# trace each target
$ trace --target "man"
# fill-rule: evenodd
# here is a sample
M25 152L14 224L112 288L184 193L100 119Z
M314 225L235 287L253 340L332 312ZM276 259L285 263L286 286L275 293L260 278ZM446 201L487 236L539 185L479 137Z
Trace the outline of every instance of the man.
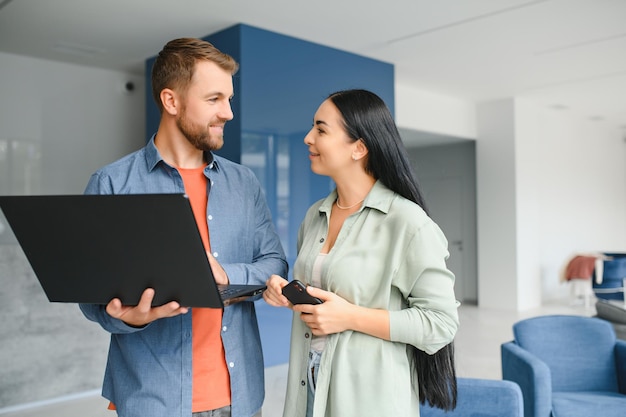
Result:
M187 193L218 285L262 283L272 274L287 274L287 262L258 181L251 170L213 154L222 147L224 124L233 118L230 101L233 96L233 76L239 68L233 58L221 52L209 43L198 39L182 38L168 42L156 59L152 72L152 91L161 114L158 130L145 147L93 173L86 189L86 194ZM224 309L188 308L175 302L151 308L154 290L146 288L137 307L125 306L116 298L105 306L81 304L80 308L88 319L95 321L112 334L103 388L103 396L110 400L120 417L223 416L243 417L260 416L264 393L264 368L254 302L239 302Z

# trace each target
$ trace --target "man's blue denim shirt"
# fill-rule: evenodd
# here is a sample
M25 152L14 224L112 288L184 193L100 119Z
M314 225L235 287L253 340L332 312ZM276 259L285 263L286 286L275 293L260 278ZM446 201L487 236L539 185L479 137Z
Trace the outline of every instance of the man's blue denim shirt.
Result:
M98 323L112 335L102 391L103 396L114 403L120 417L148 416L152 417L191 416L192 374L191 312L175 317L158 320L139 330L109 316L102 305L81 304L80 308L87 318ZM212 253L225 270L232 284L263 284L273 273L287 277L287 261L258 180L250 169L207 152L208 165L204 172L211 184L207 211ZM232 417L250 417L260 410L264 399L264 365L254 302L241 302L225 307L222 322L222 336L231 383ZM184 193L183 181L177 170L164 162L155 146L153 137L145 147L95 172L86 187L86 194Z

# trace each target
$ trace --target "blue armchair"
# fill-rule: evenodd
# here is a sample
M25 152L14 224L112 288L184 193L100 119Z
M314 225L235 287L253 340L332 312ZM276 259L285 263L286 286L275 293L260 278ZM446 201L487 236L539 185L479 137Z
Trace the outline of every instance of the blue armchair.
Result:
M579 417L626 417L626 342L617 339L610 323L601 319L581 316L549 315L522 320L513 325L514 340L501 345L501 359L503 379L516 382L520 386L523 396L525 417L545 417L556 416Z
M457 407L452 411L446 411L426 405L421 406L420 413L421 417L523 417L523 405L522 394L518 385L510 381L469 378L457 378Z

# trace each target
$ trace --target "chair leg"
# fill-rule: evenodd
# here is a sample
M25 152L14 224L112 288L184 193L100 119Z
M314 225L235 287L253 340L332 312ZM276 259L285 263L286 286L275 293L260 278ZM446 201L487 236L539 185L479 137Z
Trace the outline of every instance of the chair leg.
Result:
M589 279L572 279L569 281L570 285L570 301L572 305L578 304L581 298L584 304L585 309L591 309L591 298L594 294L591 282Z
M591 284L590 284L586 287L585 294L585 308L586 310L590 309L591 303L591 297L593 293L593 291L591 287Z

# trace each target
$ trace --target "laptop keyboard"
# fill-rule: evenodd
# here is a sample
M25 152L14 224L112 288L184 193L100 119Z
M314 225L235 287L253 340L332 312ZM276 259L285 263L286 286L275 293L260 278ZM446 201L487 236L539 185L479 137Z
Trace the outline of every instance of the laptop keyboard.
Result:
M239 290L235 288L225 287L227 288L220 288L219 291L220 295L222 298L230 296L238 292Z

